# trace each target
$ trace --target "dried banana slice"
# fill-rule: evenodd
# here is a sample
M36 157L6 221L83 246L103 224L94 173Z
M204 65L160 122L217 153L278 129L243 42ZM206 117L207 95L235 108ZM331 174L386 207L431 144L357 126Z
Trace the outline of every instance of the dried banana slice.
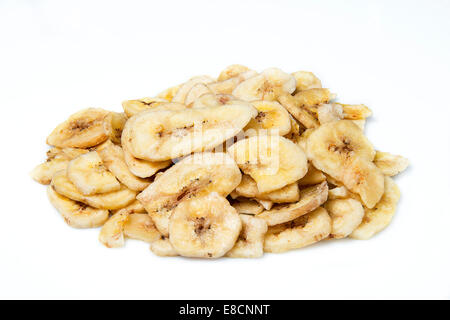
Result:
M278 100L283 107L296 119L306 128L317 128L319 125L319 123L315 116L307 110L302 107L297 99L289 94L282 94L278 96Z
M192 78L185 83L181 85L179 89L173 97L172 102L183 103L185 102L187 95L189 92L195 85L200 83L207 84L215 81L214 79L208 76L198 76Z
M317 109L318 119L321 125L322 124L342 120L344 117L342 106L338 104L321 104Z
M174 249L168 238L165 238L163 235L161 238L151 243L150 250L155 254L158 256L165 257L169 257L178 256L178 254Z
M121 137L123 129L127 120L127 117L125 113L123 113L111 112L111 130L109 139L114 143L117 144L121 144Z
M128 118L130 118L135 115L142 111L155 108L156 107L162 104L169 102L165 99L156 97L157 98L146 97L141 99L135 100L127 100L122 102L122 106L124 111Z
M298 202L289 204L282 204L274 206L271 210L267 210L257 215L257 217L266 221L269 226L272 226L293 220L314 210L326 201L328 196L328 187L325 181L318 185L306 188L300 191L300 199Z
M364 135L362 131L350 120L342 120L335 122L329 123L322 125L311 133L307 141L307 153L315 167L341 182L351 191L360 195L362 200L367 207L372 208L380 199L384 190L384 182L383 175L379 169L371 162L374 158L375 152L371 144Z
M217 79L217 81L222 81L227 80L231 78L233 78L241 74L250 70L248 67L238 64L232 64L234 65L227 66L220 74Z
M95 146L105 141L110 136L111 130L111 117L110 112L102 109L89 108L80 111L72 115L65 121L56 127L48 137L47 140L47 144L62 148L68 147L81 148L87 148Z
M250 121L244 129L247 135L254 135L258 133L258 131L263 131L264 134L276 134L282 136L288 134L291 130L291 122L289 113L278 102L274 101L255 101L251 103L258 111L257 115L252 119Z
M249 175L243 174L241 182L235 190L236 195L249 198L254 198L262 200L269 200L276 203L284 203L295 202L299 200L300 196L300 192L299 187L297 183L293 183L286 186L280 189L272 191L273 192L263 193L259 192L256 182Z
M63 217L65 222L70 226L76 228L95 228L103 225L109 216L108 210L105 210L92 208L80 202L74 201L59 194L50 185L47 189L47 194L51 203Z
M157 172L162 169L167 167L173 162L169 161L156 162L148 161L136 158L131 154L129 150L129 146L131 139L127 128L131 125L135 118L133 117L128 120L126 125L122 133L122 147L124 154L124 158L127 165L131 173L138 177L143 178L151 177Z
M101 193L105 193L120 190L120 184L111 172L109 172L103 164L102 160L96 151L92 151L82 155L70 161L67 168L67 176L70 180L83 195L91 195Z
M124 246L124 236L123 232L124 226L127 221L129 217L129 213L125 210L120 210L109 218L103 226L100 232L99 237L99 241L107 247L110 248L115 248Z
M322 104L326 104L330 101L334 99L334 94L330 93L329 89L321 88L314 88L312 89L304 90L299 92L295 94L294 98L295 98L299 107L306 108L311 111L314 111L316 107Z
M264 252L263 248L264 246L264 238L268 228L265 221L245 214L241 214L240 217L242 224L242 228L238 239L235 244L231 250L227 252L225 256L235 258L257 258L263 256Z
M353 199L338 199L336 200L330 200L326 202L324 207L328 212L331 218L332 222L332 229L329 237L337 239L344 238L351 234L361 223L364 215L364 209L360 202Z
M131 173L125 161L124 153L121 147L114 144L108 141L104 145L101 150L97 151L104 164L109 171L123 184L131 190L140 191L146 188L151 182L147 179L140 178Z
M170 219L169 236L170 241L176 252L182 256L204 258L217 258L222 256L230 250L234 245L240 233L242 224L238 214L225 198L214 192L202 197L197 197L181 202L174 211Z
M326 176L319 170L316 169L313 165L309 164L308 165L308 171L306 175L301 179L298 181L298 185L301 186L306 186L315 185L320 183L326 180Z
M113 210L112 213L115 213L119 211L120 210L125 210L129 213L131 214L138 213L146 213L145 209L141 203L138 201L136 200L134 201L122 208L121 209Z
M50 185L60 194L70 199L87 204L95 208L111 210L116 210L124 207L133 202L136 196L136 192L129 189L123 186L117 191L102 194L90 195L89 196L83 195L67 177L66 170L61 170L54 174Z
M205 84L201 83L199 83L194 86L191 89L188 93L185 100L184 105L188 106L196 100L196 99L205 94L214 94L212 90Z
M279 253L294 249L302 248L327 238L331 231L331 219L327 212L324 208L320 207L314 211L306 215L300 217L292 221L279 225L274 226L269 228L266 234L264 244L264 251L267 252Z
M55 157L47 159L47 161L38 165L31 171L30 176L36 181L42 184L46 185L50 184L53 174L58 171L66 169L70 159L60 156L55 156Z
M260 213L264 210L263 206L261 204L254 200L243 198L239 198L239 197L233 201L232 205L236 210L238 213L243 214L250 214L254 215Z
M301 91L316 88L322 88L321 80L317 78L312 72L303 71L293 72L292 74L296 80L296 91Z
M162 161L177 158L195 152L211 149L239 133L257 112L250 104L242 102L224 106L203 108L199 109L188 109L180 111L143 111L128 121L124 130L124 134L129 132L129 145L130 151L135 157L151 161Z
M409 160L399 155L396 155L385 152L376 151L376 154L374 160L374 164L381 170L384 175L390 176L394 176L405 170L409 164Z
M345 119L356 120L363 120L371 116L372 115L372 111L366 106L362 104L358 105L340 104L338 104L342 106L344 117Z
M155 226L152 220L148 214L144 213L135 213L129 215L128 219L123 227L123 232L126 237L132 239L139 240L150 243L160 239L161 235Z
M199 153L185 158L164 172L163 174L141 193L136 198L142 203L154 222L158 229L164 236L168 236L168 231L169 219L174 209L185 199L212 192L216 192L225 197L240 184L241 178L241 173L234 160L224 153Z
M391 177L385 177L385 191L381 199L373 209L365 209L365 214L361 224L351 233L350 237L356 239L365 240L370 238L387 227L390 223L395 213L397 204L400 198L400 190Z
M277 68L270 68L263 71L262 73L242 82L231 93L239 99L247 101L262 100L275 100L280 93L281 92L289 94L293 93L296 88L296 80L293 76L284 72Z
M239 141L226 150L236 161L243 172L251 176L256 181L259 192L266 193L279 189L300 179L307 173L307 163L306 156L302 149L291 141L283 137L262 135L248 138Z

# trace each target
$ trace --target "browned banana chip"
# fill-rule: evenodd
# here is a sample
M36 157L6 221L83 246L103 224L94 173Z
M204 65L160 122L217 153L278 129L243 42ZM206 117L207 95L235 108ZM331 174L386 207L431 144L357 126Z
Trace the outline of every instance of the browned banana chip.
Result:
M300 199L297 203L275 205L271 210L265 211L255 216L266 221L269 226L273 226L279 224L293 220L314 210L324 203L327 199L328 195L328 187L325 181L320 184L315 186L309 187L300 191Z

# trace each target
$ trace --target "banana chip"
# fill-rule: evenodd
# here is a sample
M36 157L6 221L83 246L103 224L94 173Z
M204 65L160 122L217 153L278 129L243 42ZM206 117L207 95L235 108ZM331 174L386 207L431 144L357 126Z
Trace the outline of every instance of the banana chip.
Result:
M374 162L375 165L381 170L384 175L389 176L394 176L405 170L409 164L409 160L399 155L395 155L385 152L376 151Z
M332 229L330 234L330 238L341 239L339 238L344 238L351 234L361 223L364 215L364 211L363 207L360 202L353 199L339 199L335 200L331 200L326 203L324 207L328 212L331 218L332 222Z
M257 258L262 256L264 252L263 248L264 246L264 238L268 228L267 223L263 220L247 215L241 213L240 217L242 224L242 228L239 237L234 246L231 250L226 253L226 257L239 258Z
M171 243L177 253L183 256L205 258L217 258L222 256L233 247L240 233L242 224L238 214L225 198L214 192L206 196L193 198L182 202L174 211L170 220L169 237Z
M394 181L389 177L385 177L385 191L383 196L373 209L365 209L365 213L361 224L351 233L350 237L356 239L365 240L370 238L387 227L390 223L395 213L396 207L400 197L400 192Z
M327 199L328 195L328 187L326 182L323 182L316 186L306 188L300 191L300 199L297 203L275 205L271 210L262 211L262 213L257 215L257 217L266 221L269 226L273 226L279 224L293 220L314 210L324 203Z
M279 253L307 246L322 240L328 237L331 231L331 219L327 212L324 208L320 207L319 208L307 215L302 216L292 221L282 224L274 226L269 228L265 236L264 247L265 252Z

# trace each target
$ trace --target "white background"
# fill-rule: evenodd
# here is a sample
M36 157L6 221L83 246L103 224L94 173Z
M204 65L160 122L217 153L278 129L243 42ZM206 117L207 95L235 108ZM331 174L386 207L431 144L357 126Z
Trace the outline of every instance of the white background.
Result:
M449 78L450 74L450 1L154 1L2 1L0 5L0 98L2 118L0 253L0 298L208 298L287 299L310 298L450 298L450 212L448 203L450 194ZM341 102L366 104L375 112L365 131L378 149L404 155L410 159L411 167L395 179L403 193L397 213L390 227L369 241L344 240L323 242L304 249L253 260L222 259L214 261L157 257L150 252L147 244L129 240L123 249L107 249L98 242L98 230L79 230L68 227L48 202L44 187L31 180L28 175L34 166L45 159L45 138L54 127L72 113L85 107L100 107L120 111L122 100L153 95L194 75L205 74L217 75L226 65L240 63L258 70L276 66L288 71L309 70L316 73Z

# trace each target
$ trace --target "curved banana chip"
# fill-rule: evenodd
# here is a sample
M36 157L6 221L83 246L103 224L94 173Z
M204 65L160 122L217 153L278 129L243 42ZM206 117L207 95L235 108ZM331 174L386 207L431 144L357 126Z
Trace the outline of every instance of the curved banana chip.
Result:
M314 88L312 89L304 90L299 92L294 95L295 100L296 100L299 107L308 109L311 112L317 113L317 106L327 103L334 99L335 95L330 92L329 89L323 88Z
M164 172L163 174L141 193L136 198L141 202L161 233L165 236L169 234L168 229L169 219L174 209L184 200L198 195L207 194L211 192L216 192L223 196L227 196L241 182L241 173L234 160L224 153L199 153L185 158Z
M111 117L110 112L102 109L89 108L80 111L72 115L65 121L57 126L47 138L47 144L62 148L68 147L79 148L87 148L95 146L103 142L110 137L111 129Z
M235 244L231 250L227 252L225 256L235 258L257 258L263 256L264 252L263 248L264 246L264 238L266 233L268 229L267 225L265 221L245 214L239 214L242 224L242 228L238 239Z
M289 113L278 102L274 101L255 101L251 103L258 111L257 115L252 119L250 121L244 129L247 135L256 135L259 131L263 131L266 134L277 134L281 136L288 134L291 130L291 121Z
M173 97L172 102L183 103L185 102L187 95L192 88L197 84L201 83L203 84L207 84L211 83L215 81L214 79L208 76L198 76L192 78L180 86L176 93Z
M370 238L387 227L390 223L395 213L396 207L400 197L400 192L398 187L390 177L385 177L385 191L381 199L373 209L365 209L365 214L361 224L351 233L350 237L356 239L365 240Z
M136 196L136 192L129 189L123 186L117 191L107 193L91 195L83 195L67 177L66 170L61 170L54 174L50 185L60 194L70 199L87 204L95 208L101 209L114 210L120 209L133 202Z
M335 200L330 200L326 202L324 207L328 212L331 218L332 222L332 229L329 236L331 238L339 239L344 238L351 234L361 223L364 215L364 209L360 202L353 199L339 199Z
M140 191L146 188L151 182L147 179L140 178L134 175L129 169L125 161L124 153L121 147L113 144L109 141L107 141L102 148L103 149L97 151L104 164L109 171L123 184L131 190Z
M217 81L222 81L227 80L231 78L233 78L241 74L250 70L248 67L238 64L232 64L234 65L227 66L220 74L217 79Z
M279 225L274 226L269 228L266 234L264 244L264 251L266 252L279 253L294 249L298 249L312 244L327 238L331 231L331 219L327 212L324 208L320 207L314 211L306 215L300 217L295 220Z
M296 91L301 91L316 88L322 88L321 80L317 78L312 72L303 71L293 72L292 74L296 80Z
M105 210L92 208L80 202L74 201L59 194L54 190L52 186L47 187L47 194L51 203L61 215L69 226L76 228L95 228L103 225L109 216L108 210Z
M316 209L326 201L328 196L328 187L325 181L318 185L306 188L300 191L300 199L298 202L289 204L282 204L274 206L271 210L264 211L256 216L257 217L266 221L269 226L273 226L279 224L291 221Z
M344 117L345 119L356 120L364 120L372 115L372 111L366 106L362 104L358 105L340 104L338 104L342 106Z
M128 118L130 118L135 115L142 111L155 108L156 107L162 104L164 104L168 102L168 100L161 98L155 97L157 98L146 97L138 100L127 100L122 102L122 106L125 113Z
M181 202L174 211L170 219L169 236L170 242L177 253L183 256L203 258L217 258L226 254L234 245L241 231L242 224L238 214L225 198L214 192L202 197L197 197Z
M125 210L120 210L110 217L103 226L100 232L99 237L99 241L107 247L110 248L116 248L124 246L124 236L123 232L124 226L129 217L129 213Z
M124 159L131 173L138 177L143 178L147 178L153 176L156 172L169 166L173 162L169 161L156 162L148 161L136 158L131 154L129 145L131 140L128 129L131 125L135 118L133 117L128 120L122 133L122 147L124 154Z
M307 163L306 156L302 149L291 141L283 137L260 135L241 140L229 147L227 151L236 161L243 172L251 176L256 181L259 192L265 193L279 189L304 177L307 172Z
M139 240L150 243L160 239L161 235L155 226L152 220L148 214L144 213L133 213L135 214L130 214L127 220L123 226L123 232L126 237L132 239Z
M138 201L136 200L121 208L116 210L112 210L112 212L113 214L119 211L120 210L125 210L129 213L131 214L138 213L146 213L145 209L141 203Z
M232 94L239 99L247 101L262 100L275 100L280 93L281 92L290 94L294 92L296 88L296 82L295 77L282 71L277 68L270 68L265 70L260 74L246 80L241 83L233 90Z
M236 210L239 214L249 214L254 215L260 213L264 210L263 206L258 202L254 200L244 198L240 198L238 197L233 201L232 205Z
M111 172L108 171L104 165L97 151L92 151L82 155L70 161L67 168L67 176L70 180L83 195L91 195L101 193L105 193L120 190L120 184Z
M127 120L127 117L125 113L123 113L111 112L111 130L109 139L114 143L120 145L121 143L121 137L124 126Z
M376 154L374 160L374 164L381 170L384 175L389 176L394 176L405 170L409 164L409 160L399 155L395 155L385 152L376 151Z
M278 96L278 100L283 107L297 120L306 128L316 128L320 125L314 114L302 107L299 102L296 98L289 94L282 94Z
M129 134L129 145L130 151L136 158L152 161L162 161L177 158L195 152L211 149L239 133L257 112L250 104L242 102L225 106L196 109L188 109L180 111L143 111L128 121L123 132Z
M295 202L299 200L300 196L300 192L299 187L297 183L293 183L286 186L277 190L272 191L267 193L261 193L258 189L256 182L248 175L244 174L242 177L241 183L236 187L235 191L236 195L249 198L255 198L261 200L269 200L276 203L284 203Z
M30 176L36 181L42 184L47 185L51 182L52 177L55 172L66 169L70 160L65 157L57 155L51 158L48 158L46 162L42 163L37 166L30 172Z
M359 194L364 204L369 208L373 208L380 199L384 191L384 182L383 175L379 169L372 163L375 155L375 151L372 145L357 126L351 120L342 120L340 121L328 123L321 126L312 132L307 141L307 153L315 167L341 182L352 192Z
M178 254L174 249L168 238L165 238L163 235L161 238L151 243L150 248L151 251L158 256L165 257L171 257L178 256Z

